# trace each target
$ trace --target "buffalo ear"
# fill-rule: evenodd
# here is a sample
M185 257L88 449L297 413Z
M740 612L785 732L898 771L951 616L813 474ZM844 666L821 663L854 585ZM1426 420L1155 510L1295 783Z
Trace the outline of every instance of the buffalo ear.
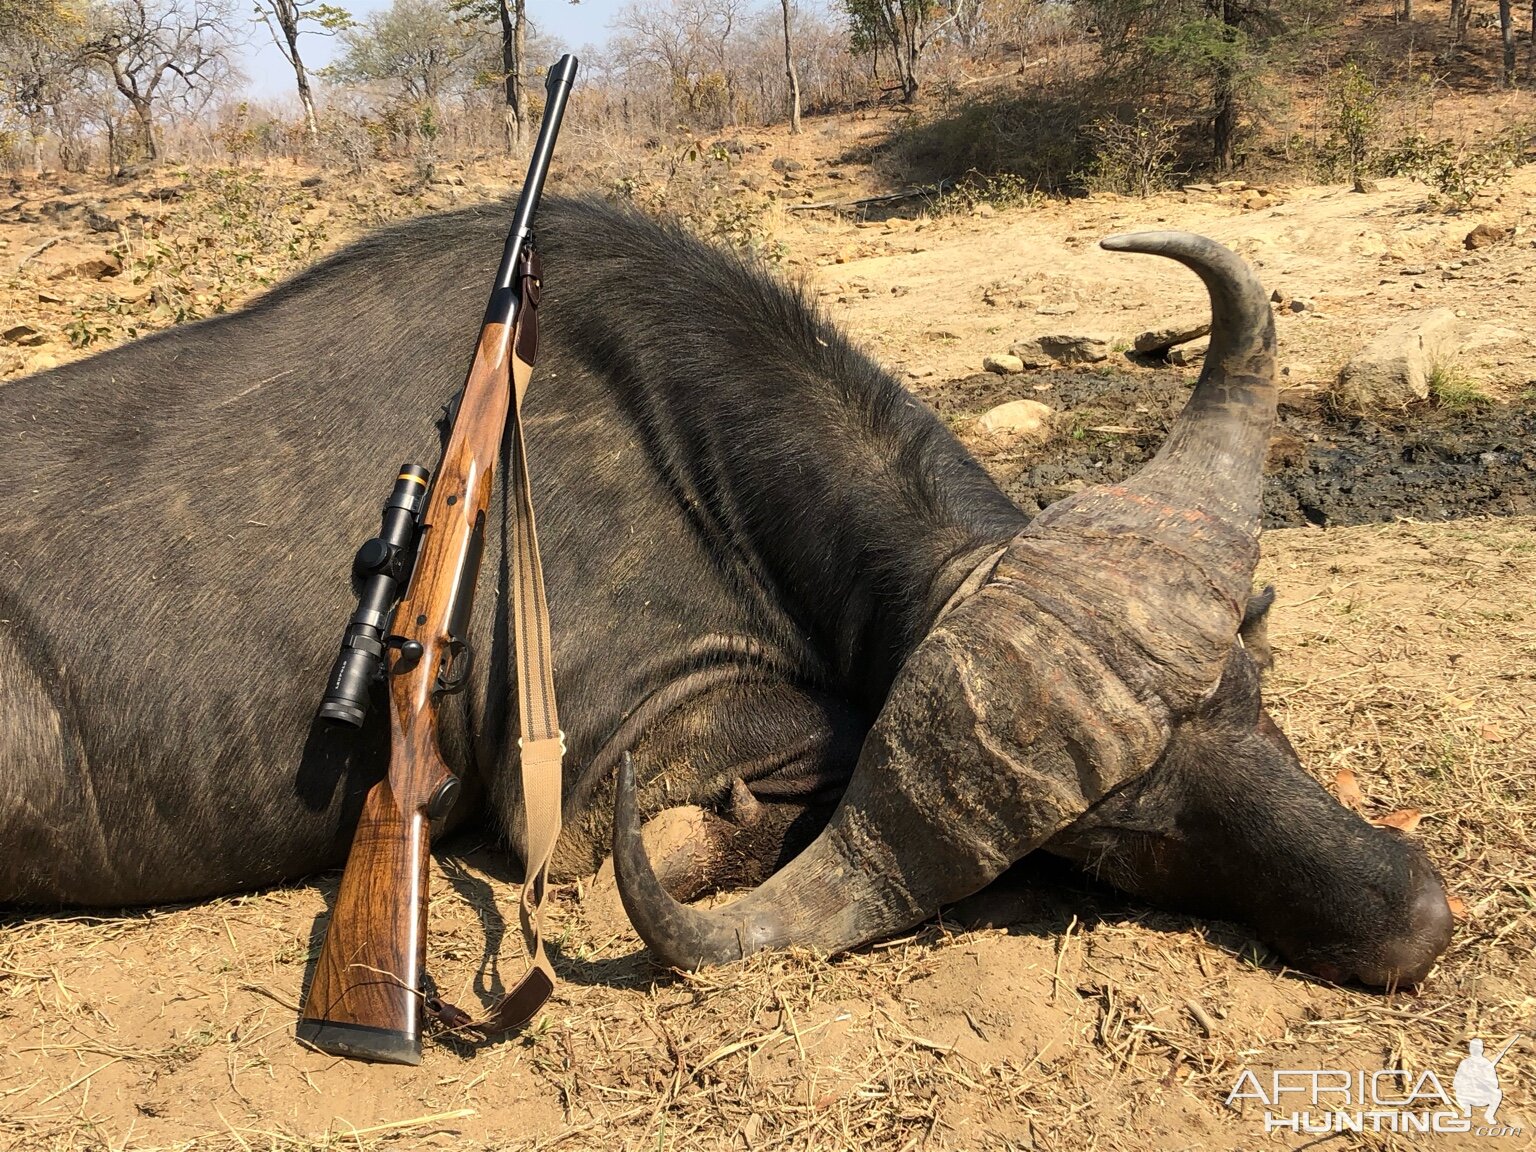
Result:
M1261 672L1267 673L1272 667L1274 661L1272 649L1267 636L1267 619L1276 595L1274 586L1270 585L1250 596L1239 630L1239 635L1247 652Z

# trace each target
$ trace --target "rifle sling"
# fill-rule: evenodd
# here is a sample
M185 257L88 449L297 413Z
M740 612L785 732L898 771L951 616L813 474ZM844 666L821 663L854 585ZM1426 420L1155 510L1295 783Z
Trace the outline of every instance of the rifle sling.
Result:
M511 372L513 391L508 430L511 461L507 480L512 492L513 547L510 567L514 634L514 662L520 713L520 754L525 824L525 879L520 902L520 919L531 962L519 983L498 1001L485 1020L474 1022L460 1010L429 996L426 1007L450 1028L471 1027L490 1034L519 1028L531 1020L553 992L555 977L542 940L548 866L561 828L562 763L566 745L558 720L553 680L551 636L520 408L531 378L538 339L539 263L530 246L520 269L520 299L512 336Z

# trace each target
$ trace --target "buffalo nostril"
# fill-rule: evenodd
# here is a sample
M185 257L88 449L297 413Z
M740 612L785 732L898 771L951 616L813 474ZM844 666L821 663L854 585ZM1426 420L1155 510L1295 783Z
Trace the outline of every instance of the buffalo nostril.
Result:
M1454 929L1454 919L1442 885L1437 876L1432 872L1422 877L1409 906L1401 932L1383 943L1377 964L1363 966L1356 975L1364 983L1384 987L1400 987L1416 985L1424 980L1435 962L1449 944Z

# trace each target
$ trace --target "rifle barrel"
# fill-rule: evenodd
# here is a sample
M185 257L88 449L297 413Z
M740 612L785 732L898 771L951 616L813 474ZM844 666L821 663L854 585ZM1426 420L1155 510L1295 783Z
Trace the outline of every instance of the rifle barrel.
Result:
M493 299L511 289L522 249L531 233L531 222L538 205L578 64L576 56L565 54L549 71L546 83L546 105L539 134L536 141L495 281Z

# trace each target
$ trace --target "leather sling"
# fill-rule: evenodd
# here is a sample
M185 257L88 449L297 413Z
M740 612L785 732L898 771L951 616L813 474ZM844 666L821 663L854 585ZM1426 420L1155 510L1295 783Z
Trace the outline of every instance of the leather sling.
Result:
M490 1034L522 1027L534 1017L553 991L555 977L544 946L543 927L549 863L561 829L562 767L565 745L556 710L550 625L527 464L521 406L532 375L538 340L537 312L540 290L539 260L529 245L519 272L519 304L512 333L511 380L513 392L508 432L511 461L506 482L512 487L513 548L510 566L514 636L513 666L517 680L520 720L519 744L525 827L525 878L520 901L520 920L531 963L518 984L501 998L484 1021L473 1021L465 1012L432 996L427 1008L450 1028L471 1027Z

